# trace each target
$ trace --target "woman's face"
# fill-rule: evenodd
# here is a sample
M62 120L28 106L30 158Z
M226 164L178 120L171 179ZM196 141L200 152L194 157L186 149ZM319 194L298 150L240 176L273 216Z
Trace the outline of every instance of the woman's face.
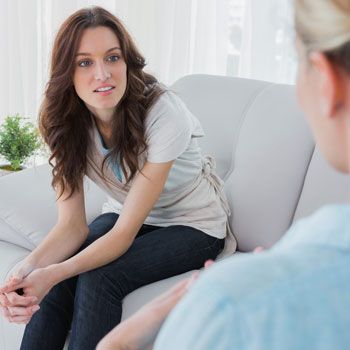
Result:
M349 125L345 125L347 119L333 108L335 103L332 94L332 88L334 81L331 77L329 66L324 55L320 54L316 54L317 57L309 58L307 54L304 46L300 39L296 39L296 48L298 56L298 70L296 86L299 103L305 114L314 136L316 142L325 158L338 170L344 172L349 172L348 149L348 137L345 130L349 129Z
M83 33L75 59L75 67L73 79L73 83L77 94L85 103L88 109L105 124L110 122L115 108L125 93L127 82L127 67L123 57L119 41L117 37L112 30L106 27L101 26L99 27L86 29Z

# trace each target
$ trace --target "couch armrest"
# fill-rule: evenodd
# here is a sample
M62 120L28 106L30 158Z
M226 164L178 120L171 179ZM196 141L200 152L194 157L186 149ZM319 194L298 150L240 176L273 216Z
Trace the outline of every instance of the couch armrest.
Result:
M57 219L57 212L55 200L55 193L51 186L51 167L48 165L43 165L38 167L25 170L9 175L0 178L0 241L9 242L27 249L32 250L39 244L55 223ZM88 179L84 182L85 190L85 200L87 219L89 223L95 217L100 214L102 205L107 196L93 183Z

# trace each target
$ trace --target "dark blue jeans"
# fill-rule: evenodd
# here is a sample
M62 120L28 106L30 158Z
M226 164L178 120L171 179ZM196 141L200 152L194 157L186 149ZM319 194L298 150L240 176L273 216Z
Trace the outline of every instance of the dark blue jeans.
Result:
M186 226L176 226L162 227L143 225L139 231L132 245L126 253L111 263L63 281L53 287L41 302L39 311L34 314L31 320L26 326L21 346L21 350L62 350L70 328L71 330L69 350L85 350L94 349L99 341L120 322L122 313L122 302L125 296L140 287L191 270L201 268L207 259L215 259L223 247L225 241L210 236L199 230ZM96 218L89 226L90 231L87 239L78 252L109 231L118 219L118 215L114 213L106 213Z

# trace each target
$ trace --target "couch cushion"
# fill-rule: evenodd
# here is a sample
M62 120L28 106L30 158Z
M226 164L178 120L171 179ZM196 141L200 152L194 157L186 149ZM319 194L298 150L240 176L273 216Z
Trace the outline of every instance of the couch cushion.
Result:
M39 244L56 222L57 218L57 210L55 200L55 194L51 186L51 168L48 164L0 177L0 240L18 245L27 249L31 250ZM94 184L87 179L84 184L85 188L85 195L87 218L89 222L101 212L102 204L106 197L104 193Z
M242 251L248 251L259 245L266 247L272 246L287 230L291 224L301 191L308 166L313 152L314 144L309 128L301 112L298 108L295 93L293 86L272 84L263 90L250 105L241 128L233 160L234 168L226 183L226 190L232 209L231 226L238 240L238 248Z

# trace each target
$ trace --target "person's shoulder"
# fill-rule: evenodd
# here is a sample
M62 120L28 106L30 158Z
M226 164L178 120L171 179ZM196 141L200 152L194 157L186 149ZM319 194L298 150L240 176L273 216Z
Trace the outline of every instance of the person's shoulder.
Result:
M152 115L156 115L162 113L167 112L168 114L173 112L177 114L180 112L189 112L185 104L179 95L175 92L165 87L162 88L163 91L150 109L149 114Z
M203 279L201 279L202 287L210 289L212 285L219 289L235 304L244 304L248 300L257 300L262 299L267 300L279 290L287 290L294 287L293 281L297 279L301 280L306 276L312 276L315 271L322 270L324 266L320 266L315 259L314 252L316 255L320 253L306 248L298 251L294 250L273 249L269 249L259 253L239 253L214 264L210 269L203 274Z
M313 213L310 217L306 219L310 224L320 224L318 223L326 224L326 227L333 226L344 228L349 228L350 224L350 205L340 204L330 204L322 207Z
M350 206L342 204L332 204L321 207L309 216L300 219L295 222L288 232L275 246L278 249L294 249L295 246L314 246L335 247L343 246L349 248L350 236Z
M282 278L286 277L287 266L290 261L284 257L277 256L269 251L255 254L251 253L239 253L214 264L209 270L204 273L201 283L209 288L213 286L220 289L229 298L236 304L251 295L256 295L260 292L264 292Z
M172 128L175 130L182 130L187 129L191 131L196 128L197 124L195 118L178 95L174 92L170 90L164 90L158 98L150 109L147 116L145 123L146 131L156 128L157 129Z
M317 284L319 279L327 274L331 266L342 266L344 259L350 260L348 253L350 249L350 205L331 205L321 208L309 217L302 220L292 227L278 243L271 248L260 253L240 253L215 264L204 274L203 285L217 285L236 302L241 302L251 296L258 298L275 294L276 290L294 290L296 293L298 288L303 289L305 284L311 282ZM299 281L298 286L293 282ZM322 260L318 259L322 254Z

